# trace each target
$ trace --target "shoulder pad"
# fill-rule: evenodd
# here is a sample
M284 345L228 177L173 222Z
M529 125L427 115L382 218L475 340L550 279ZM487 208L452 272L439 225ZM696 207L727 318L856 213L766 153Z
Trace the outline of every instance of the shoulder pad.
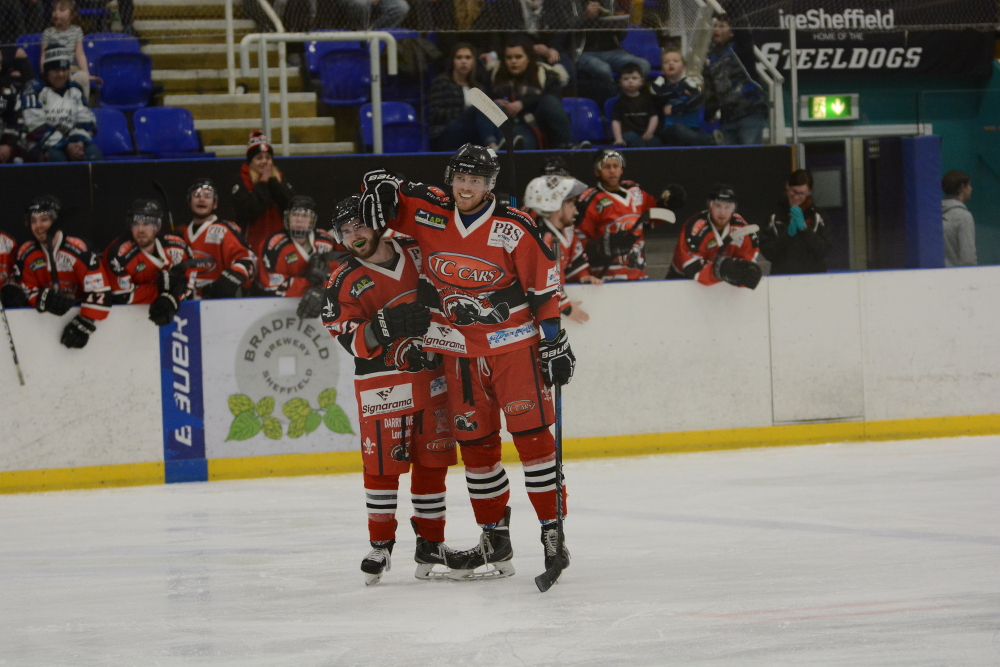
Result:
M620 182L620 188L627 189L635 187L640 187L636 181L629 179L625 179Z
M410 247L418 245L417 240L405 235L398 235L393 238L402 248Z
M507 207L503 207L494 213L494 217L502 217L522 224L527 230L534 230L537 226L534 220L527 214L515 208Z
M109 255L113 257L124 257L130 254L132 250L137 247L132 239L126 239L119 242L116 247L113 248Z
M64 239L64 244L68 246L78 253L84 253L89 251L88 243L79 238L70 236L66 236Z
M37 242L33 239L28 241L21 245L18 249L17 256L17 260L20 261L29 254L33 251L37 249Z
M336 243L335 239L329 231L322 229L317 227L314 231L315 236L317 241L323 241L328 242L335 245Z
M161 243L165 245L173 246L177 246L186 248L187 244L182 237L174 234L164 234L161 239Z
M242 234L242 229L234 222L226 220L221 219L217 219L213 224L218 224L222 225L231 231L238 235Z
M731 221L731 225L738 226L748 226L749 223L740 215L738 213L734 213Z
M284 245L289 241L288 235L282 230L271 235L266 242L266 250L272 250Z
M587 189L580 195L579 200L580 202L589 203L590 199L591 201L595 195L599 190L595 187L591 187Z

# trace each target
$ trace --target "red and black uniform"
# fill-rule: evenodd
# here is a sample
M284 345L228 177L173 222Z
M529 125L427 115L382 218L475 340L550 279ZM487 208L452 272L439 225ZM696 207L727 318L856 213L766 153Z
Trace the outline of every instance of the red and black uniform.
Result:
M311 250L295 241L285 230L274 233L267 240L258 266L258 283L267 294L276 296L299 297L312 285L305 274L309 271L311 257L315 254L323 254L336 250L343 250L328 232L317 228L309 235L309 246ZM330 262L331 271L336 263Z
M0 287L16 280L15 269L15 264L17 249L17 243L13 238L0 230Z
M412 182L400 183L398 213L389 226L417 239L425 259L419 300L431 309L433 321L424 339L424 348L443 352L454 434L461 446L471 500L478 524L490 524L502 521L509 496L509 483L501 462L500 417L502 411L525 470L528 494L541 521L555 520L555 442L547 427L555 421L552 393L543 380L539 360L539 322L559 316L559 272L554 255L542 239L538 226L523 212L489 201L484 209L465 223L451 198L438 188Z
M381 308L416 301L421 258L420 250L413 239L398 237L382 241L390 244L396 253L395 266L387 268L352 257L337 266L327 283L326 304L322 317L326 327L355 359L355 384L361 427L362 454L371 541L394 540L396 526L395 515L399 477L412 467L411 490L419 534L426 540L444 542L445 506L445 480L447 467L457 462L456 443L452 436L447 407L448 385L437 354L431 359L422 351L420 338L400 338L385 346L369 347L365 340L365 328Z
M591 276L589 261L585 251L583 238L576 231L573 225L566 226L560 231L546 219L540 218L544 242L551 248L557 238L559 245L561 280L561 285L572 283L580 283L583 278ZM570 301L564 290L561 289L560 310L567 315L567 309L572 307Z
M29 306L36 306L40 292L47 288L55 288L73 294L77 300L83 299L80 315L96 321L106 319L112 304L110 285L99 255L92 250L88 243L79 238L65 235L59 230L52 234L51 249L33 239L22 245L18 252L17 266L21 276L21 283L27 294Z
M108 248L106 255L111 276L113 301L117 304L151 304L159 295L157 277L160 272L193 258L193 253L183 238L170 234L156 237L152 252L145 251L131 239L118 241ZM188 277L194 274L195 269L187 269Z
M181 235L196 259L207 258L214 261L206 267L199 267L194 279L195 287L200 289L221 277L224 271L228 270L245 279L241 286L248 290L256 271L256 257L244 239L240 228L234 223L213 216L193 230L194 222L182 228Z
M727 227L720 232L710 221L708 210L687 219L682 228L667 278L678 279L682 278L693 279L705 285L713 285L722 281L715 271L715 260L720 254L753 262L758 257L759 249L757 234L747 234L739 244L727 242L730 232L737 228L749 226L747 222L738 214L734 213Z
M645 266L643 225L637 223L641 214L657 205L656 199L633 181L621 180L618 192L610 192L599 185L585 191L580 197L578 205L580 216L577 230L589 241L600 241L608 234L621 231L630 231L638 237L629 252L608 258L606 264L597 265L596 257L592 257L591 273L605 281L618 280L638 280L647 278ZM644 224L656 224L652 220Z

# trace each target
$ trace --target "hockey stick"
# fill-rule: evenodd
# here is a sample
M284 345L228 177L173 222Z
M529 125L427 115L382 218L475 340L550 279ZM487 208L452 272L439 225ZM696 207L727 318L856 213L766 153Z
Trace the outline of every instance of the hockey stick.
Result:
M22 372L20 367L17 353L9 323L7 318L5 309L0 302L0 312L7 335L14 363L17 373L20 385L24 387L25 383Z
M741 244L743 239L750 234L757 233L759 230L759 226L755 224L751 224L743 227L734 228L729 235L733 244Z
M469 94L469 102L480 111L503 133L503 124L507 125L510 135L506 142L506 147L508 159L509 179L509 205L515 208L517 203L516 184L513 151L513 126L504 110L499 107L488 95L478 88L471 88Z
M153 179L152 183L162 196L167 215L170 231L174 233L175 229L174 222L168 196L165 189L159 181Z

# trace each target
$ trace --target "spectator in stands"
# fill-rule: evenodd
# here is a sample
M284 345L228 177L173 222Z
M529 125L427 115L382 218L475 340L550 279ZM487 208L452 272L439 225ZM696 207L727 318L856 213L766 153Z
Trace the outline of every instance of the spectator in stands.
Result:
M486 65L499 58L505 44L506 34L521 33L531 41L535 59L552 66L559 65L566 70L570 86L574 77L574 68L569 54L551 45L558 44L565 50L569 43L555 32L566 23L565 11L566 5L560 2L544 2L540 0L496 0L482 4L482 9L473 24L473 30L481 30L490 35L486 52L481 56Z
M789 176L785 188L785 197L771 217L770 224L759 234L760 252L771 264L771 275L822 273L827 271L825 258L832 248L831 232L813 204L812 196L813 178L807 170L796 170Z
M658 135L664 145L673 146L694 146L713 145L717 142L712 136L700 130L705 102L705 98L697 82L686 76L686 64L682 54L676 49L667 49L661 57L661 75L655 79L651 85L651 90L658 112L661 116Z
M410 6L406 0L342 0L351 28L357 30L381 30L400 27L410 10Z
M711 46L703 72L707 102L706 114L710 119L719 113L724 143L732 145L748 145L761 144L763 140L763 131L769 120L769 107L763 89L754 79L753 40L749 30L739 30L734 34L728 16L722 13L715 20Z
M41 57L44 63L46 52L51 48L64 48L72 54L71 73L70 78L81 87L84 93L84 99L89 100L90 82L98 79L90 76L87 60L84 52L83 45L84 34L82 28L77 24L78 18L75 0L55 0L52 5L52 25L43 31Z
M942 188L945 196L942 201L943 225L945 252L945 265L949 267L958 266L973 266L977 264L977 257L975 241L975 227L973 218L966 205L971 198L972 188L970 176L963 171L953 170L945 174L942 180Z
M12 46L0 46L0 164L23 159L23 144L18 99L25 83L35 78L35 72L23 48Z
M284 227L283 214L294 194L292 187L285 181L282 173L273 163L273 150L268 137L259 130L254 130L250 136L247 149L246 162L242 167L232 190L237 224L244 230L246 241L259 257L267 238Z
M513 36L504 48L502 60L492 66L490 95L514 122L514 148L536 149L547 143L548 147L566 149L575 147L570 120L562 106L560 92L568 79L564 68L536 62L530 39L520 36Z
M86 99L80 86L70 80L71 53L62 47L47 49L43 66L44 83L36 79L28 83L22 91L19 102L24 129L27 134L27 160L36 162L44 160L53 162L102 160L103 156L92 140L96 128L94 115L87 105Z
M625 34L625 30L610 30L618 18L622 19L620 25L626 25L628 16L614 17L614 0L606 0L608 7L595 0L565 0L566 4L577 3L572 8L574 16L567 18L564 28L574 32L562 34L562 39L571 39L570 46L561 47L561 42L552 43L563 52L570 51L579 54L575 64L577 76L582 80L589 80L595 97L599 103L615 95L614 73L620 73L625 64L632 63L640 66L644 80L649 75L650 65L645 59L631 54L622 47L620 40Z
M682 227L671 265L666 278L695 280L704 285L714 285L724 281L733 285L755 288L762 277L762 270L756 262L758 251L757 235L749 231L750 225L736 212L737 198L731 186L717 183L711 190L707 209L689 218Z
M496 148L501 140L501 133L482 113L468 103L468 94L471 89L481 87L476 79L476 51L470 43L459 42L452 49L445 67L445 71L433 80L429 94L428 111L428 123L431 151L454 151L467 142Z
M656 134L659 119L653 98L645 88L641 68L633 63L628 63L622 69L619 81L622 94L613 106L611 124L614 144L618 146L641 147L656 147L662 145Z

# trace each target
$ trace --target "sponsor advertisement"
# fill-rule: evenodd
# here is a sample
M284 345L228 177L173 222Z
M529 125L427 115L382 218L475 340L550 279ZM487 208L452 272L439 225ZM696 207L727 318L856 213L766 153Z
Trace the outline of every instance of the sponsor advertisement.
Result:
M487 245L493 247L502 247L509 253L513 252L521 238L526 233L516 225L512 223L499 220L495 220L492 225L488 240Z
M423 209L418 209L414 215L414 220L419 224L436 229L444 229L447 224L447 218L442 215L430 212Z
M159 328L162 408L163 424L163 442L166 482L207 480L204 422L200 312L198 302L182 301L172 323ZM170 465L180 461L189 462L190 465Z
M435 397L447 392L447 383L446 378L442 376L432 380L429 387L431 397Z
M412 410L414 403L411 383L368 390L360 392L361 411L363 419L368 419L389 413Z
M496 285L506 274L500 266L474 256L450 252L436 252L428 256L428 269L439 282L460 289L478 289Z
M529 411L535 407L535 403L530 400L517 400L506 404L503 408L504 413L512 416L524 413Z
M424 347L447 351L463 353L466 352L466 345L464 335L449 325L432 324L428 331L424 336L423 343Z
M502 347L533 336L538 333L537 327L532 320L520 326L503 329L488 334L487 339L491 348Z

